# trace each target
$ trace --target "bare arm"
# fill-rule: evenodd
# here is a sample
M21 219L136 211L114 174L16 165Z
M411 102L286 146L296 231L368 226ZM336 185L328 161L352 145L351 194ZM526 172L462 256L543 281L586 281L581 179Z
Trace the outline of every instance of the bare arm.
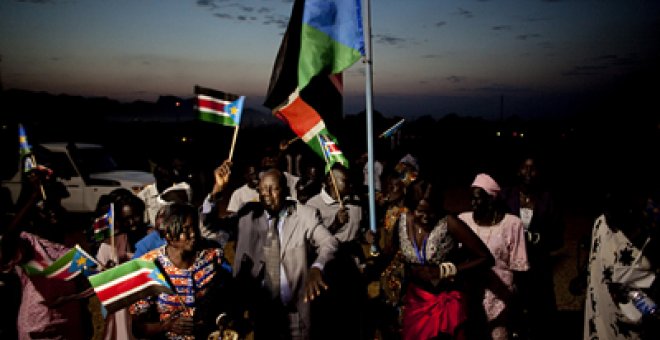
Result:
M447 215L447 221L448 231L456 241L461 243L468 257L466 261L456 265L458 274L459 273L477 268L488 268L494 265L494 259L490 251L480 238L474 233L470 227L457 217L452 215Z

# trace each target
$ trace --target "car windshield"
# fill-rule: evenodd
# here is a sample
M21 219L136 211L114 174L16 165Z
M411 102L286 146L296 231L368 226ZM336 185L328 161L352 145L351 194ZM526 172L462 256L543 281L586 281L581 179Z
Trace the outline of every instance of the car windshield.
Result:
M76 153L77 163L81 172L82 173L87 174L107 172L119 170L119 165L110 154L103 148L78 148Z

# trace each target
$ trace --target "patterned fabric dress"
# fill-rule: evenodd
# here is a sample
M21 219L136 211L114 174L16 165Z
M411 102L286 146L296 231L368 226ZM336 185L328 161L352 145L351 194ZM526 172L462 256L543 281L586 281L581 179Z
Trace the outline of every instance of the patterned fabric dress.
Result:
M428 339L437 337L441 333L454 335L455 329L466 320L467 316L463 293L452 285L445 285L443 289L431 292L411 282L407 287L403 300L404 304L402 319L402 339L407 340ZM417 245L415 240L410 239L408 230L413 227L407 222L407 214L401 215L398 233L400 244L402 261L407 264L429 264L437 267L444 262L451 262L451 256L457 247L457 243L448 232L446 217L440 220L429 234L422 245Z
M640 339L640 326L632 323L628 320L619 307L613 300L608 288L609 283L615 282L620 270L633 267L642 271L651 271L651 264L621 231L614 232L608 227L604 216L600 216L595 222L592 232L592 241L589 259L589 273L588 286L586 294L584 334L584 340L601 340ZM631 284L625 282L618 283Z
M158 259L175 287L176 291L179 295L174 295L162 293L156 297L151 297L137 302L130 307L130 311L132 315L138 315L149 312L150 307L155 304L161 321L170 319L174 314L179 313L183 316L190 317L194 317L196 302L205 295L207 288L216 274L216 268L219 268L222 263L222 250L218 248L205 249L199 252L197 258L192 266L187 269L181 269L175 266L165 254L166 245L145 254L142 258L146 260L151 260ZM182 336L168 331L167 336L168 339L194 339L194 336ZM184 311L181 302L185 304L186 308Z

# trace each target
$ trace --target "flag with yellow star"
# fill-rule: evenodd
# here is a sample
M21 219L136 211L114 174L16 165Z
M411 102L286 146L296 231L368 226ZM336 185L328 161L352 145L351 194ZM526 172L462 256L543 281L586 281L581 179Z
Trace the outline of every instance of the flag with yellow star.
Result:
M232 127L239 126L242 114L244 104L245 96L239 96L212 89L196 86L194 89L196 96L196 109L199 115L199 119L209 122L221 124Z
M40 259L40 261L31 261L22 267L28 275L35 276L44 276L49 278L65 280L70 280L82 273L87 276L97 272L97 270L100 266L96 260L79 246L77 245L55 261L50 261L46 259Z

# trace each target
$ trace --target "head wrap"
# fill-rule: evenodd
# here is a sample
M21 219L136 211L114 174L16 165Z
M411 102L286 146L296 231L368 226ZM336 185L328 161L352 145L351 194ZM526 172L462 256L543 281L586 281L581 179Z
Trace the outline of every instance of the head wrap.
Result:
M496 181L489 175L484 173L479 173L475 178L471 186L474 187L478 187L486 191L491 197L496 197L500 190L500 187Z
M418 173L413 166L408 163L403 162L399 162L395 167L395 171L399 174L399 177L403 183L407 187L418 178Z

